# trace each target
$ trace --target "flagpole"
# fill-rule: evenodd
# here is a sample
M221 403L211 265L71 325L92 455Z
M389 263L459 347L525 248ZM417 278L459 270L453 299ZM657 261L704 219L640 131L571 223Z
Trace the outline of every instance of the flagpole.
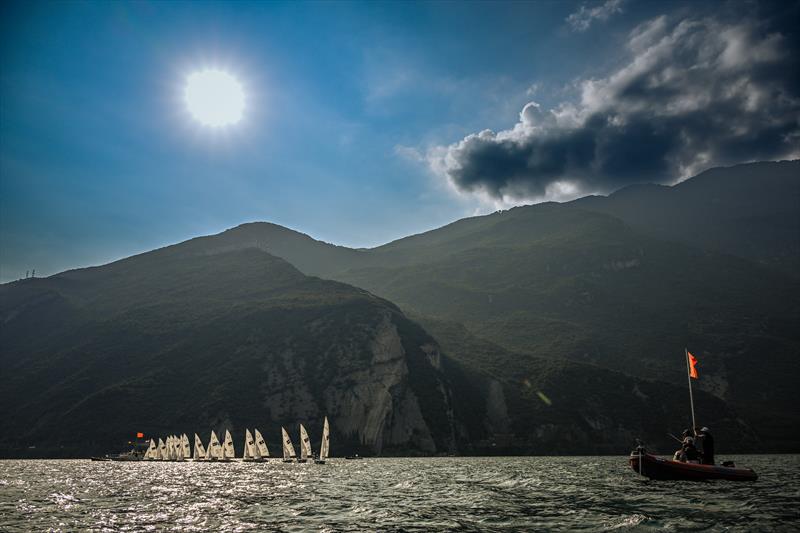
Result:
M691 374L688 348L685 348L685 356L687 367L687 377L688 381L690 402L692 418L692 434L695 434L696 428L694 407L693 402L692 388L691 379Z

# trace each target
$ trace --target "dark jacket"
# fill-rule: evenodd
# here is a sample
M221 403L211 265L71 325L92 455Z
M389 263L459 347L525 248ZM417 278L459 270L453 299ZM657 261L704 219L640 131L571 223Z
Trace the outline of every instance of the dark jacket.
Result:
M700 459L699 453L693 442L691 440L687 439L683 444L682 448L685 455L685 459L688 461L695 461Z
M715 464L714 449L714 441L713 437L710 433L706 432L698 435L700 442L702 454L702 460L703 464L707 464L711 465Z

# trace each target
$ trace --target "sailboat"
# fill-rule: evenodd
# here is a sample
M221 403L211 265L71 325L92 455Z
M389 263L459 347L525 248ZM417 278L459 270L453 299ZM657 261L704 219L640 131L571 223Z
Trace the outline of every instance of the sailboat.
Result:
M255 454L258 459L264 461L269 458L269 451L265 441L262 435L258 429L255 429Z
M191 451L190 443L187 435L182 433L181 442L181 447L184 459L191 459L192 456Z
M168 459L167 448L165 442L160 438L159 437L158 444L158 455L157 459L162 461Z
M296 458L296 453L290 438L286 430L282 426L283 448L283 462L288 463L293 462Z
M177 436L173 436L174 457L176 461L180 461L180 462L184 461L184 455L182 446L182 442L181 438Z
M309 457L313 457L313 453L311 449L310 440L306 430L304 426L301 423L299 426L300 430L301 452L300 457L298 460L299 463L305 463Z
M145 454L144 458L147 460L153 460L157 459L157 455L158 451L157 446L154 440L150 438L150 443L148 449Z
M206 456L207 460L215 461L221 458L222 449L219 441L215 432L212 430Z
M256 460L255 451L255 443L252 435L249 429L246 429L245 441L244 445L243 456L243 460L247 462L252 462Z
M267 448L267 444L264 438L259 430L255 429L256 437L256 456L262 461L266 461L269 457L269 448Z
M233 441L230 432L226 429L225 435L225 439L222 448L222 454L220 459L223 461L229 461L235 457Z
M194 461L201 461L206 459L206 453L201 440L199 436L195 433L194 452Z
M321 443L320 448L320 452L319 456L315 461L316 464L325 464L326 459L329 455L329 433L330 433L328 420L326 416L324 419L323 431Z

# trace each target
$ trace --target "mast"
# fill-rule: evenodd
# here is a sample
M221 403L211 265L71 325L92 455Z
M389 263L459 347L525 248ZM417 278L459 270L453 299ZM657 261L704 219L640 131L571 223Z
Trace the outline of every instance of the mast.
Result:
M689 390L690 403L692 419L692 434L694 434L696 426L695 419L695 414L693 401L691 372L690 365L688 348L685 348L685 357L687 368L687 375Z

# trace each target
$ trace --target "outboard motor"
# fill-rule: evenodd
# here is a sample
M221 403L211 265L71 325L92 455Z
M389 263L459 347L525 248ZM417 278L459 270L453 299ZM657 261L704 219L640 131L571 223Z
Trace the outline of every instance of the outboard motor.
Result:
M636 457L638 460L638 470L640 475L642 475L643 465L643 458L646 452L644 444L637 438L635 440L637 445L635 449L631 453L631 458Z

